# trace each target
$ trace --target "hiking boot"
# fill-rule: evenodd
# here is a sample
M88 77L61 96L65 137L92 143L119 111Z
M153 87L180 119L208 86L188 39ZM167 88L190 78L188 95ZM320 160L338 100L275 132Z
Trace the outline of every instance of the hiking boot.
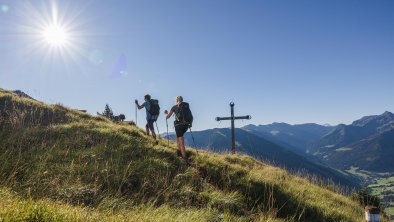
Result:
M182 157L181 151L179 150L177 150L176 153L178 157Z
M190 161L188 157L183 157L184 160L186 164L190 166L190 164L191 166Z

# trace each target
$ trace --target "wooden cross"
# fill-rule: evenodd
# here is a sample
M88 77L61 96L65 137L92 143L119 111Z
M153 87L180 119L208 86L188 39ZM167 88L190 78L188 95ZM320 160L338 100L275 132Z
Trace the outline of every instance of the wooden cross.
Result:
M250 115L235 117L234 114L234 102L232 102L230 103L231 111L231 117L216 117L216 121L227 120L231 120L231 136L232 150L232 154L236 153L235 152L235 133L234 124L234 120L243 119L251 119L251 117Z

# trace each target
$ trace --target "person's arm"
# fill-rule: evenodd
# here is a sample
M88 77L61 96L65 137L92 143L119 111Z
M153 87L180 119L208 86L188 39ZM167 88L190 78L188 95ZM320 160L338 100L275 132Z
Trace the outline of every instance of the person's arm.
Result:
M144 104L140 105L138 104L138 100L135 100L135 103L137 107L139 110L143 108L144 108Z
M166 115L166 119L170 118L172 116L173 112L172 108L169 113L166 109L164 113Z

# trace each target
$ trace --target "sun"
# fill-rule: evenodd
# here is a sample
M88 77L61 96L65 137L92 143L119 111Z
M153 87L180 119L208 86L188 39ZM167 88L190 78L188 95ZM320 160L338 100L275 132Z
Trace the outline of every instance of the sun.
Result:
M56 47L59 46L63 46L67 43L69 35L65 28L57 24L53 24L44 28L42 35L43 39L44 37L45 42L52 46Z
M41 66L42 70L51 70L58 69L65 68L68 72L70 67L82 67L92 48L90 39L96 37L95 33L91 31L94 27L88 18L89 14L84 13L90 3L80 3L80 1L68 1L50 0L43 1L39 4L35 1L23 1L16 3L15 8L18 8L18 14L21 19L14 20L12 24L16 27L12 34L22 43L20 44L24 49L19 51L24 63L36 62ZM0 36L1 34L1 26L0 28Z
M83 10L87 7L79 5L75 5L70 2L53 0L47 1L42 4L34 4L36 1L28 1L24 4L19 5L19 9L21 13L21 20L15 23L20 31L17 35L23 36L26 43L23 52L28 59L33 54L39 53L42 64L48 64L76 62L80 61L80 56L85 56L88 44L86 38L93 35L87 31L91 28L86 27L86 21L83 16Z

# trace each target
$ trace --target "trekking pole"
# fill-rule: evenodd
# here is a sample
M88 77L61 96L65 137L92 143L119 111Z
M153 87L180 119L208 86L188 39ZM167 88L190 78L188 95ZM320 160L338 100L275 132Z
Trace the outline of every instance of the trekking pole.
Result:
M168 120L166 117L166 125L167 133L168 147L169 149L169 140L168 127Z
M137 111L137 106L135 103L135 123L136 127L138 127L137 122L138 119L137 118L138 109Z
M193 143L195 148L198 148L196 146L194 137L190 126L189 129L192 137Z
M198 154L199 154L197 146L196 146L194 137L190 126L189 128L192 138L195 149L197 153Z
M157 130L158 136L160 139L160 134L159 129L157 123L157 121L155 121Z

